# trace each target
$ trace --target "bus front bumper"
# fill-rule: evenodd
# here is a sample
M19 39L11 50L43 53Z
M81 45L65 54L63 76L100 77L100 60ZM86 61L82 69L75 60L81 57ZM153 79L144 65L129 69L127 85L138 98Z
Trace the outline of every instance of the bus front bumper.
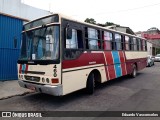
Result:
M19 85L24 88L27 88L33 90L37 92L44 93L56 96L62 96L63 94L62 89L62 85L50 86L52 85L44 85L32 83L30 83L20 80L18 80Z

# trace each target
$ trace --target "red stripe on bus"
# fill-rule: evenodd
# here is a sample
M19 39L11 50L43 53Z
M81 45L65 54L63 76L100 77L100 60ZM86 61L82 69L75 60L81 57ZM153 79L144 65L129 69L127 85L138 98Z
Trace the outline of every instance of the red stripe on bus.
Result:
M121 63L124 63L125 62L124 53L121 51L119 51L119 55Z
M104 64L105 63L104 58L104 57L103 53L85 53L83 54L78 58L74 60L64 60L62 63L62 69L65 69L77 67L89 66L89 65Z
M126 66L124 52L123 51L119 51L119 54L121 63L122 75L126 75L127 74L126 70Z
M126 68L124 67L126 67L125 63L121 63L122 75L122 76L127 74Z
M27 74L28 68L28 64L26 64L25 74Z
M110 52L109 51L105 52L105 53L107 64L107 65L114 64L114 63L111 51Z
M20 64L19 70L19 74L21 74L22 70L22 64Z
M114 64L113 57L112 57L112 54L111 51L106 51L106 52L104 52L105 53L106 61L107 62L107 67L106 68L108 68L108 71L106 72L107 75L109 80L116 78L115 69L114 69L114 65L113 64ZM107 73L107 72L109 72ZM109 75L109 76L108 75Z
M109 65L108 67L109 75L110 79L112 79L116 78L116 75L114 65Z

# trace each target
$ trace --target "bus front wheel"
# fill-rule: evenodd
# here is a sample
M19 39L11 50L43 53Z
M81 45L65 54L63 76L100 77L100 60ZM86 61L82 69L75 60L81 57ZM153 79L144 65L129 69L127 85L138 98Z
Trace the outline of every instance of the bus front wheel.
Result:
M95 84L95 80L94 73L90 73L89 77L88 75L86 90L87 88L87 93L89 94L93 94L94 92Z

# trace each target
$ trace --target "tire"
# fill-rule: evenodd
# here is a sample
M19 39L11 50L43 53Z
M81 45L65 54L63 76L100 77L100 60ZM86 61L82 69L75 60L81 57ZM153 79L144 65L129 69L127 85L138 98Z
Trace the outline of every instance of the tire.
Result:
M137 76L137 69L135 64L134 63L132 70L131 77L134 78Z
M149 66L150 68L152 65L150 61Z
M91 72L87 80L87 86L86 87L88 95L89 94L93 94L94 93L95 85L95 80L93 72L92 74Z

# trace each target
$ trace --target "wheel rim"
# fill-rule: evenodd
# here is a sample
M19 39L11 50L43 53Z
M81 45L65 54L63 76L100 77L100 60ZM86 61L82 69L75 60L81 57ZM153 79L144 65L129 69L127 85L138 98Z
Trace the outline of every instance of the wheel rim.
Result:
M92 74L93 82L93 88L95 88L95 79L94 74Z
M133 76L136 76L136 69L134 67Z

